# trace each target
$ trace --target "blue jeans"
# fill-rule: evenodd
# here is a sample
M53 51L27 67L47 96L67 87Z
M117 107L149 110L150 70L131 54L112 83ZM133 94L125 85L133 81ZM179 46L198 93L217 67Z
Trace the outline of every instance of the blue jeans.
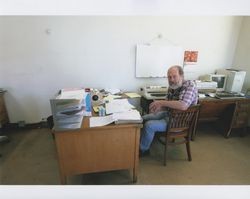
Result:
M168 113L167 111L163 111L155 114L148 114L143 116L142 118L144 123L141 136L140 145L140 150L143 151L149 150L151 144L153 140L156 131L157 132L165 132L167 127L167 121Z

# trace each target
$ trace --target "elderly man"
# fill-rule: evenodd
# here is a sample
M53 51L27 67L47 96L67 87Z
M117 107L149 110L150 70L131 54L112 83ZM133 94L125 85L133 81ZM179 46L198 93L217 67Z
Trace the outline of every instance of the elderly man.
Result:
M193 81L188 80L184 80L184 73L182 67L178 66L173 66L168 69L167 75L169 86L166 100L156 100L150 104L149 108L150 114L144 115L143 118L144 122L144 126L142 130L140 145L140 156L149 155L149 149L151 144L154 137L155 132L163 132L166 130L168 113L167 109L169 108L181 110L186 110L189 106L197 104L198 98L198 92L196 87Z

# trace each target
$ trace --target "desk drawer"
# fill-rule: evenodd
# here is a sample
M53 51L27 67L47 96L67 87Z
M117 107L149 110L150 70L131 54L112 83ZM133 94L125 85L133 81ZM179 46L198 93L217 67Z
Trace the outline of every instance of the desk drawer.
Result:
M225 101L219 100L211 100L209 101L202 101L200 102L201 106L199 116L199 121L200 119L202 120L211 118L212 119L216 118L219 119L222 115L226 115L227 117L227 114L225 114L229 108L229 107L234 106L235 102L234 101L224 100Z
M246 112L236 112L235 116L233 120L233 125L231 125L235 128L240 127L246 127L248 124L248 113Z
M250 106L250 104L247 102L242 103L238 102L237 105L237 111L236 109L237 112L241 111L245 111L249 112Z
M250 113L250 105L249 101L242 100L237 102L235 114L233 119L233 123L232 127L235 128L245 127L248 126L248 120Z

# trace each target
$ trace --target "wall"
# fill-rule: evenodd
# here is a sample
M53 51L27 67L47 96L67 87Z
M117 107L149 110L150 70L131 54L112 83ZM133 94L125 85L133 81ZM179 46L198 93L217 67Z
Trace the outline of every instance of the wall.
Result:
M250 88L250 58L249 54L250 50L250 42L249 38L250 32L250 17L244 17L242 23L242 27L240 31L239 38L237 45L237 46L234 59L233 62L233 68L241 69L246 71L246 75L245 80L243 87L243 91L244 91L248 88Z
M227 16L203 16L199 17L191 16L174 17L166 16L87 16L0 16L0 86L8 90L6 97L7 107L11 122L17 122L24 119L27 123L37 122L51 114L49 100L60 88L68 87L119 88L123 90L138 91L140 86L166 84L166 79L135 79L135 45L150 42L163 45L172 42L182 46L188 50L199 50L197 66L186 67L186 77L195 78L199 75L213 72L218 68L225 68L231 66L237 39L243 17ZM159 34L163 35L162 39L154 39Z

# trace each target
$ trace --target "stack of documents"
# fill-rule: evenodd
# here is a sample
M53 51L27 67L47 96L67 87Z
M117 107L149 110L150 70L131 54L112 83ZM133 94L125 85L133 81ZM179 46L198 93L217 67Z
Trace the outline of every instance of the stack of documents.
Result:
M130 110L130 111L115 113L112 115L115 123L117 124L134 123L142 123L142 118L139 112L140 111L134 110Z
M130 111L115 113L111 115L100 117L91 117L90 120L90 127L95 127L107 125L112 123L115 122L115 124L120 124L137 123L142 123L142 119L140 115L139 111L135 110L128 110Z
M138 111L134 109L135 107L129 103L127 99L115 99L105 104L106 110L106 114L111 114L111 115L99 117L91 117L90 120L90 127L102 126L115 122L116 124L135 123L142 123L142 119L140 115L139 111Z
M106 107L106 114L109 114L121 112L125 112L130 110L136 107L134 107L134 106L129 103L127 99L115 99L111 101L105 105Z
M86 95L87 95L84 90L85 89L73 89L71 90L61 90L61 91L60 95L56 96L56 98L50 100L54 123L54 129L57 130L76 129L81 127L83 116L85 115L86 111Z

